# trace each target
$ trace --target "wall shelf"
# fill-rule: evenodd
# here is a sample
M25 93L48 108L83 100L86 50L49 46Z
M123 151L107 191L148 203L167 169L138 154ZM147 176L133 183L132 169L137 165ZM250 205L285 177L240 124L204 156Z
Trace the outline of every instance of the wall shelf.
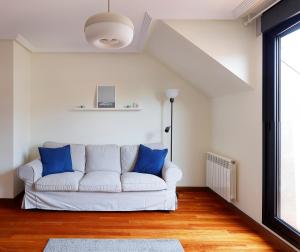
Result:
M133 111L139 111L143 110L139 107L137 108L131 108L119 107L117 108L74 108L71 110L76 111L87 111L85 112L92 111L100 112L107 111L128 111L126 112Z

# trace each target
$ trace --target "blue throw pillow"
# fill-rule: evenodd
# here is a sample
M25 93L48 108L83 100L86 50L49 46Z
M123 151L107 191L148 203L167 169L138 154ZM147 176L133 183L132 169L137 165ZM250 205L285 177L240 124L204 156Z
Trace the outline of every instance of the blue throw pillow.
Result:
M140 145L137 159L133 172L143 173L152 174L157 176L161 176L161 172L164 164L164 161L167 155L168 151L168 149L158 150L153 150L143 145Z
M70 149L70 145L69 145L59 148L49 148L39 147L39 151L43 167L42 176L59 173L68 172L74 172L72 167L72 163Z

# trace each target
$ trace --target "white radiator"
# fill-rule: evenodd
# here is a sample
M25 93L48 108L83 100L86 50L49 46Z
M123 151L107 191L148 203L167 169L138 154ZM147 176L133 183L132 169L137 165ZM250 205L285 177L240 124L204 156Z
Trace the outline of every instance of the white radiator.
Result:
M220 156L214 153L208 152L206 162L206 185L222 197L229 202L236 200L236 162L228 158Z

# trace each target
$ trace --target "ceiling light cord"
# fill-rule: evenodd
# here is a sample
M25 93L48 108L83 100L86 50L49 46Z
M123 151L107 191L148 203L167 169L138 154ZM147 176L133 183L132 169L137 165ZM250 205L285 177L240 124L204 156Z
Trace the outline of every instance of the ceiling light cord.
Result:
M108 13L110 13L110 0L108 0Z

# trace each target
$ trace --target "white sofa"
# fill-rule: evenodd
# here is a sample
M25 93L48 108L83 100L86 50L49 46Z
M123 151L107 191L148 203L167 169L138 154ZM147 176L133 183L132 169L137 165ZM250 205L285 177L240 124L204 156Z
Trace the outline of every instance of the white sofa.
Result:
M42 164L40 160L35 160L23 166L18 169L18 175L25 183L25 194L23 199L22 208L27 209L63 210L80 211L127 211L150 210L175 210L177 205L176 188L176 184L181 178L182 174L181 170L172 163L168 161L165 162L162 172L162 178L152 175L132 172L138 153L138 145L119 146L115 145L87 145L71 144L71 155L74 172L70 172L50 175L42 177ZM67 144L51 142L46 142L43 147L54 148L61 147ZM159 149L163 147L158 144L152 144L147 147Z

